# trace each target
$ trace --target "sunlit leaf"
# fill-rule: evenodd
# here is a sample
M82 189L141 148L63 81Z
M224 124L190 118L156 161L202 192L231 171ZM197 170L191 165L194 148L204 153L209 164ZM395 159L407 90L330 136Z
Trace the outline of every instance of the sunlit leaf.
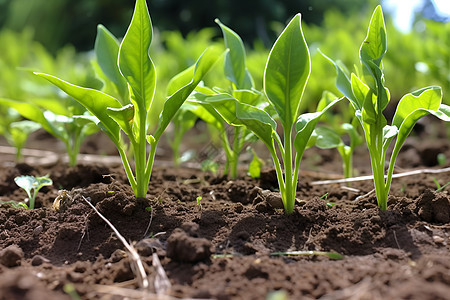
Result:
M119 57L118 62L120 71L130 86L136 98L136 105L135 109L148 111L154 96L156 85L156 74L155 67L148 53L152 38L152 26L150 17L145 0L137 0L132 19L124 38L119 49Z
M246 60L244 44L238 34L225 25L221 23L217 18L215 21L220 27L222 31L224 38L225 46L230 50L226 53L224 65L225 63L225 74L228 79L234 83L237 89L251 89L253 86L253 81L249 72L246 67Z
M281 34L271 49L264 73L264 89L269 101L273 104L284 127L289 131L297 117L300 103L311 70L310 57L309 51L301 28L301 15L297 14L290 22Z

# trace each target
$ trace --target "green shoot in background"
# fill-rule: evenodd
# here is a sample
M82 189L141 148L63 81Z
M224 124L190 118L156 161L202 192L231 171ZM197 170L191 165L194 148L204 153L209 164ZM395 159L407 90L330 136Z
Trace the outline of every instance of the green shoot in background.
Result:
M85 108L70 98L60 99L53 98L43 99L33 99L29 101L22 101L0 98L0 103L16 110L24 117L30 120L26 123L20 122L11 124L12 128L16 126L26 130L16 133L17 138L24 140L22 144L15 142L16 147L22 147L27 137L26 133L42 128L55 137L61 140L65 145L67 153L69 157L69 166L75 166L77 162L77 157L80 151L81 144L86 137L98 131L98 127L91 122L85 119L92 117Z
M23 159L22 150L25 145L29 135L40 128L42 128L40 124L32 121L26 120L20 120L20 114L15 110L6 106L2 106L4 107L0 107L0 135L4 136L8 144L12 145L16 150L16 154L15 159L17 163Z
M338 151L342 159L344 177L349 178L353 176L353 155L355 148L363 142L363 138L360 135L356 127L357 120L354 116L347 116L347 113L353 111L353 107L345 107L341 105L339 108L339 113L327 113L325 118L323 118L321 122L323 125L316 127L308 144L312 147L314 145L322 149L329 149L336 148ZM335 99L337 99L335 95L327 91L325 91L320 102L319 101L318 110L320 111ZM342 138L345 134L347 136L349 141L347 146ZM342 120L351 120L353 117L353 120L350 124ZM342 102L338 104L347 104Z
M24 207L26 207L29 209L34 209L35 205L35 200L38 192L41 188L45 186L49 186L53 184L52 180L48 176L36 177L27 175L25 176L19 176L14 179L15 183L20 187L25 190L28 196L29 203L28 207L25 203Z
M370 156L373 176L378 205L384 211L387 207L387 200L392 180L395 162L401 148L417 121L424 116L431 114L444 121L450 121L450 107L442 103L442 89L437 86L426 87L405 95L400 99L392 121L392 125L388 125L383 113L390 100L390 94L384 83L385 78L382 66L382 61L387 49L387 41L385 25L381 5L374 10L368 30L367 35L360 48L359 54L361 62L362 71L357 74L353 73L348 77L342 67L333 61L337 71L337 87L341 93L345 95L352 105L355 111L355 115L364 130L365 137ZM395 142L390 159L386 177L385 176L385 163L388 147L395 137Z
M224 73L229 82L229 87L226 89L216 87L212 88L200 87L196 90L204 94L212 95L220 93L227 94L240 102L254 106L258 105L263 97L261 93L255 90L253 79L246 66L246 55L243 42L239 35L216 19L216 23L220 26L224 39L225 46L227 50L225 57L223 68ZM245 143L251 140L255 136L243 126L231 124L231 130L226 126L227 122L221 115L214 110L210 103L199 100L194 96L189 99L190 111L206 122L209 125L217 129L226 158L224 174L232 178L237 178L238 174L239 157L243 150Z
M334 100L321 111L299 115L299 108L304 89L309 77L311 68L309 51L301 27L301 17L298 13L290 22L280 35L270 51L264 74L264 90L268 100L265 110L241 101L226 93L212 94L195 93L196 99L209 104L230 124L234 126L244 126L251 131L267 146L274 163L281 195L286 213L292 213L294 209L296 192L297 188L300 162L314 128L322 115L331 107L341 99ZM277 134L277 123L266 110L275 112L282 126L283 139ZM277 148L280 155L281 161L277 153Z
M191 81L179 89L165 101L163 109L157 122L148 118L155 92L156 84L156 73L154 65L149 55L149 50L152 39L153 30L147 5L145 0L137 0L132 19L124 38L117 50L117 42L113 41L96 49L96 52L102 52L100 56L110 58L97 61L105 75L113 82L117 81L116 86L119 96L126 93L117 85L122 81L121 76L125 79L128 91L126 99L112 96L98 90L77 86L53 76L41 73L36 73L61 89L81 104L95 116L94 122L108 135L118 149L128 179L136 197L145 197L147 192L156 152L156 147L163 133L178 110L186 99L200 82L202 78L220 56L214 48L208 48L197 61ZM126 148L121 132L128 136L133 153L134 161L134 172L126 152ZM157 123L157 127L152 136L147 133L150 126Z

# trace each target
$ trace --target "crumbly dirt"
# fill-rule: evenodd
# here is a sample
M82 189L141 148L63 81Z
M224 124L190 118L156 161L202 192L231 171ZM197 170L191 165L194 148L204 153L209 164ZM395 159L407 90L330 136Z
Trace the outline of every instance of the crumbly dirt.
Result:
M422 174L394 179L387 211L379 211L374 194L366 195L374 188L371 181L354 182L350 187L344 184L314 185L313 181L335 177L340 171L340 161L334 150L309 152L302 164L307 171L302 172L294 214L286 215L278 208L277 183L273 169L265 168L260 179L251 179L243 171L238 179L232 180L193 168L155 167L146 198L135 198L121 166L116 164L84 163L72 168L63 163L37 167L26 163L4 166L0 170L0 201L22 201L27 195L14 184L14 176L50 174L54 184L40 190L35 210L16 209L7 204L0 204L0 299L75 299L68 290L84 299L157 299L152 294L161 293L176 298L227 299L268 299L275 294L287 299L450 299L450 196L446 189L436 193L436 181L441 185L450 181L450 173ZM449 167L450 162L438 167L436 157L439 152L450 158L448 139L436 139L428 143L407 143L398 160L398 170ZM149 281L146 298L130 254L110 228L84 201L90 201L138 251ZM288 255L275 253L289 251L324 251L341 254L343 259L332 259L323 255ZM355 157L355 166L361 175L369 174L367 155L363 148ZM61 201L58 211L53 208L53 202L63 189L67 191Z

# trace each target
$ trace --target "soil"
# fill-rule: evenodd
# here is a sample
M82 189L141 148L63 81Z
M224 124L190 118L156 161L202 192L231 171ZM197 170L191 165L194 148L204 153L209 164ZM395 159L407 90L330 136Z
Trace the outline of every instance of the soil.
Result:
M54 186L44 187L38 194L35 210L16 209L7 204L0 204L0 299L151 299L191 298L218 299L450 299L450 197L446 189L436 193L436 181L441 185L450 181L450 172L433 174L426 173L394 179L387 211L378 210L371 180L355 182L350 186L339 184L313 184L317 180L334 178L341 170L339 158L334 150L307 151L303 166L294 214L286 215L280 210L275 172L267 165L259 179L251 179L243 171L238 179L232 180L193 168L178 168L159 162L153 173L146 198L134 197L119 161L99 159L82 160L77 167L69 167L59 160L44 164L23 163L13 164L3 156L0 172L0 201L22 201L27 195L15 185L14 178L19 175L50 175ZM450 166L450 161L438 166L437 155L441 153L450 158L450 146L446 135L431 137L425 132L412 139L403 149L397 163L399 171L429 168L437 170ZM148 289L136 271L135 262L118 237L85 201L92 203L139 253L149 284ZM366 149L361 148L355 157L355 166L360 175L369 174ZM343 256L338 259L308 251L331 252ZM302 250L303 255L275 254ZM55 209L54 200L59 196L60 201ZM43 149L58 149L44 144Z

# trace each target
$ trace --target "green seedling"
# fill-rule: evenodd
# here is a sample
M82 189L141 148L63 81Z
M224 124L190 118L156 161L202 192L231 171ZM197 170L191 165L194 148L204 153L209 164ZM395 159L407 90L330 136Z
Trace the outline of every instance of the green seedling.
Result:
M223 34L225 46L227 50L225 57L223 68L225 75L229 82L229 88L223 89L215 87L211 89L204 87L200 87L196 90L202 93L212 95L220 93L225 93L242 103L255 106L259 104L263 98L261 93L255 90L252 77L246 66L246 55L243 42L239 35L228 27L216 19L216 23L220 26ZM225 152L226 160L224 174L232 178L237 178L238 172L239 157L243 151L245 143L251 141L255 136L243 126L236 125L229 123L232 127L230 131L226 126L227 122L220 114L216 112L209 102L198 101L195 97L190 99L191 111L208 124L218 130L222 145Z
M334 114L328 113L322 122L326 125L316 127L309 142L309 145L314 145L322 149L329 149L336 148L342 159L344 177L349 178L353 176L353 155L355 148L363 142L363 139L356 128L357 124L357 119L353 117L353 123L344 123L341 119L346 113L353 110L352 107L345 107L340 110L341 114ZM331 92L324 92L321 100L318 106L318 110L320 110L337 98ZM349 141L348 146L343 140L344 135L348 137ZM347 117L346 119L351 119Z
M196 199L197 204L200 209L201 211L202 209L202 203L201 205L202 196L198 196Z
M354 109L356 116L364 131L367 146L369 151L376 194L379 208L383 210L387 209L387 199L391 185L395 162L401 148L417 121L424 116L431 114L444 121L450 121L450 107L442 103L442 92L440 87L434 86L423 88L403 96L398 103L391 125L388 125L383 113L390 100L390 94L384 83L385 78L382 68L382 59L387 49L387 40L384 20L381 6L377 6L373 13L368 30L367 35L360 48L359 54L361 62L362 71L358 75L353 72L349 78L341 66L330 59L335 65L337 72L337 89L347 97ZM395 142L390 159L386 177L385 176L385 163L388 147L395 138Z
M332 202L328 202L327 199L328 201L328 197L329 193L327 193L320 197L321 199L325 200L327 207L331 208L332 207L336 205L336 203Z
M10 123L7 134L4 135L9 144L14 146L16 149L16 161L22 161L22 150L25 145L28 138L30 134L41 128L40 124L32 121L26 120L22 120L24 121L19 121Z
M148 134L149 127L156 122L148 118L151 109L156 87L156 71L152 60L149 55L149 49L152 39L152 25L146 2L145 0L137 0L131 22L117 52L117 47L107 47L96 49L112 59L105 61L103 68L111 71L104 74L112 79L121 76L125 79L128 90L128 100L119 99L95 89L86 88L72 84L51 75L40 73L35 73L58 87L85 107L95 117L93 121L105 132L115 145L119 152L128 179L136 197L145 197L146 195L154 162L157 144L165 130L182 104L200 82L204 76L220 56L216 48L208 48L200 57L195 66L191 80L172 95L166 100L158 121L157 127L153 134ZM122 134L127 136L133 151L134 163L134 171L131 166L131 162L126 152L126 147Z
M20 120L22 119L19 113L15 109L5 106L0 106L0 135L4 136L9 145L13 146L16 150L16 161L20 161L22 158L22 150L30 134L40 128L40 126L38 123L27 120Z
M436 158L438 163L438 165L443 166L447 164L447 158L445 154L443 153L439 153Z
M309 51L301 27L301 15L297 14L290 22L278 38L271 50L266 65L264 75L264 90L268 100L264 109L240 101L231 95L226 93L212 95L197 93L195 95L196 99L209 104L230 124L234 126L244 126L255 134L267 147L274 163L281 195L286 213L292 213L294 209L296 192L297 188L300 162L309 140L320 117L331 107L342 99L335 99L321 111L299 115L299 106L311 69ZM283 139L277 134L277 123L271 115L274 111L282 126ZM280 155L281 161L277 153L277 149Z
M19 176L14 179L15 183L20 187L25 190L28 196L28 200L29 204L27 206L26 204L22 205L28 209L34 209L35 204L35 200L38 192L41 188L45 186L49 186L53 184L52 180L48 176L36 177L27 175L25 176Z
M444 190L449 184L450 186L450 182L448 182L445 184L441 186L438 181L434 176L433 178L432 178L434 182L436 185L436 192L440 192Z
M87 119L93 117L87 113L85 108L69 98L64 99L34 99L27 102L8 99L0 98L0 103L10 107L18 111L24 117L30 120L26 123L13 123L12 126L18 126L20 132L15 135L20 139L26 141L26 131L20 131L25 127L29 133L41 127L55 137L64 142L69 159L69 166L75 166L82 142L88 136L98 131L98 127Z

